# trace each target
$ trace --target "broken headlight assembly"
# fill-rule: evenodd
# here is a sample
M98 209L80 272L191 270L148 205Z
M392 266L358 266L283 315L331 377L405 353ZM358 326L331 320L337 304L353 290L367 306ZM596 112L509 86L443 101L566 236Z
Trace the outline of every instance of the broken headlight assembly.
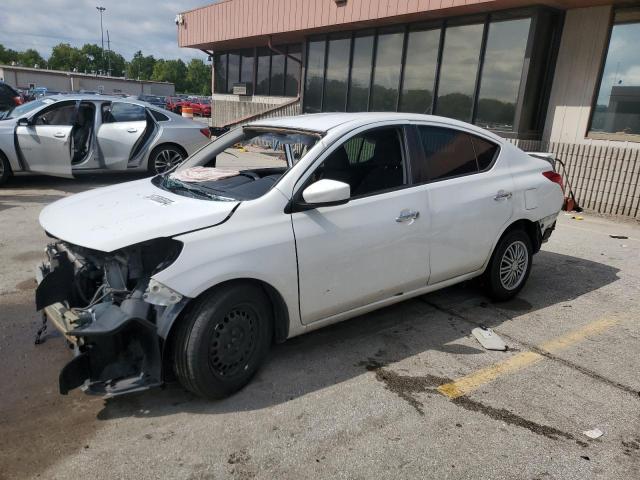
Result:
M88 392L106 395L115 395L161 384L161 354L162 340L158 335L157 323L168 308L179 308L184 297L150 277L168 267L177 259L182 249L182 243L173 239L159 238L107 253L68 244L62 241L49 245L46 251L50 261L41 267L39 285L36 291L36 304L75 344L75 358L64 367L60 375L60 392L64 393L81 386Z

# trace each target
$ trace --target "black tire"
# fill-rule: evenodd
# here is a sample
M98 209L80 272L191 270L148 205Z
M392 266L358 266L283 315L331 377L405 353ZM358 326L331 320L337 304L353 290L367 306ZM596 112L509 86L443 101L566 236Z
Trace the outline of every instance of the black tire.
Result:
M515 297L525 285L531 271L533 251L530 238L525 231L517 229L508 233L501 238L495 249L490 262L484 275L483 281L487 295L495 301L506 301ZM522 266L525 261L526 265Z
M5 184L11 176L12 172L11 167L5 155L0 151L0 185Z
M174 371L181 384L187 389L199 396L211 399L218 399L226 397L244 387L258 370L269 350L273 335L273 323L271 306L268 297L260 287L249 284L232 284L214 290L197 302L177 327L174 349Z
M186 153L180 148L174 145L168 144L160 145L155 148L154 149L149 156L148 167L149 172L153 174L158 174L163 173L173 168L187 157Z

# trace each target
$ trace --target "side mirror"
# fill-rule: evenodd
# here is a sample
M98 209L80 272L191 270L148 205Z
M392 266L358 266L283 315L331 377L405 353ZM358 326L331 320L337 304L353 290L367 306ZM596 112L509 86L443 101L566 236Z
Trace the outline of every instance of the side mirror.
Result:
M329 179L322 179L305 188L302 194L305 206L313 208L324 206L331 206L344 204L348 202L351 194L349 185L343 182Z
M20 126L29 126L30 124L29 120L26 118L21 118L17 121L17 125Z

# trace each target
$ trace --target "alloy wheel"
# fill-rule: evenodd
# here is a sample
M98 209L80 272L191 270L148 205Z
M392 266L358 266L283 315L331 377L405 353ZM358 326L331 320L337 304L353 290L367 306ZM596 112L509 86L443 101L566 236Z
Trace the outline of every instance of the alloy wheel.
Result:
M154 168L156 173L163 173L173 168L183 160L183 156L178 151L171 149L164 149L157 153L154 159Z
M507 290L513 290L518 287L523 280L526 274L528 266L529 258L528 250L524 242L518 240L510 244L503 254L500 264L499 275L502 286Z

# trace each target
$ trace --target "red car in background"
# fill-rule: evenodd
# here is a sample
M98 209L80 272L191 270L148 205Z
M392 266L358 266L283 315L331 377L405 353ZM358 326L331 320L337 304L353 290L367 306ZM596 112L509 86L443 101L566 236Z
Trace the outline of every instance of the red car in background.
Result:
M182 114L182 107L187 106L191 106L191 101L185 98L179 97L167 97L166 102L166 109L173 112L177 114Z
M211 117L211 101L207 98L198 98L200 99L195 99L191 101L190 106L193 108L193 115Z

